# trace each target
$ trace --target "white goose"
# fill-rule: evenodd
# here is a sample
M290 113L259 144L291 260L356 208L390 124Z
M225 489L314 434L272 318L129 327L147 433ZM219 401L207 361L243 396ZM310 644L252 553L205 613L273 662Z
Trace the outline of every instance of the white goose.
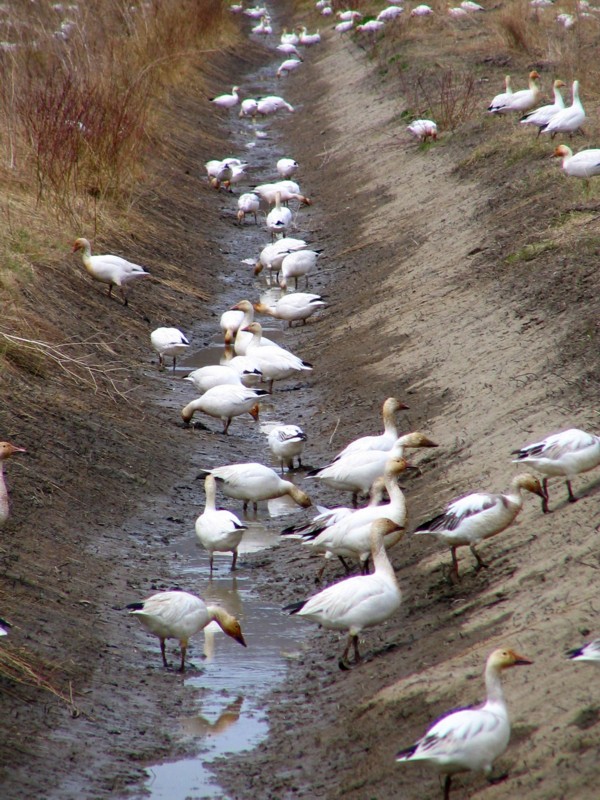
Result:
M427 761L433 764L439 772L446 775L443 793L444 800L449 800L452 776L457 773L473 770L490 774L495 760L506 750L510 737L510 723L500 677L503 670L520 665L529 665L533 662L509 649L499 649L492 652L486 661L485 680L487 695L486 702L481 706L459 710L441 718L431 727L423 737L410 747L399 752L396 756L397 762Z
M300 52L294 44L288 43L281 43L276 46L276 51L283 53L288 56L295 56L302 61L303 58Z
M165 357L171 357L173 360L172 369L175 370L176 366L176 358L186 352L189 348L189 341L179 329L170 327L160 327L151 332L150 337L152 346L159 356L159 369L164 369L165 365L164 361Z
M567 653L568 658L574 661L585 661L594 663L600 665L600 638L589 642L576 649L569 650Z
M542 440L511 452L518 457L512 462L527 464L546 476L542 482L543 490L545 496L542 503L542 511L548 513L548 481L550 477L559 476L565 476L569 502L576 502L577 498L573 494L571 483L573 476L590 470L600 465L600 437L578 429L569 429L549 436Z
M529 491L545 500L545 493L538 479L527 473L522 473L515 476L511 482L509 493L499 494L479 492L470 494L453 501L447 506L443 513L420 525L415 530L415 534L431 534L451 548L452 558L452 573L458 581L458 563L455 550L461 546L469 546L479 568L487 566L482 560L475 548L480 542L502 532L512 524L523 507L523 491Z
M280 78L287 75L292 72L298 69L303 63L301 59L293 58L288 58L283 61L279 66L276 72L276 77Z
M326 467L309 471L306 477L317 478L330 487L342 491L351 491L353 495L353 505L357 505L358 493L367 494L374 480L383 474L386 462L389 458L403 457L405 448L436 447L438 446L421 432L413 432L398 438L391 449L386 451L378 450L351 453L343 458L339 458Z
M305 249L307 245L306 241L292 237L285 237L265 246L261 251L257 262L254 268L254 274L259 275L263 269L268 269L272 275L278 276L284 258L290 253Z
M511 82L511 75L505 75L505 91L496 95L492 100L487 110L490 113L495 113L508 102L513 93Z
M436 141L438 132L437 125L433 120L425 119L417 119L407 126L407 130L422 142L426 142L430 138L434 141Z
M498 104L493 108L488 109L494 113L501 114L517 112L521 113L527 111L535 105L538 100L540 94L539 81L540 75L534 70L529 73L529 85L527 89L521 90L513 93L507 96L502 104Z
M258 112L258 101L253 98L246 98L241 102L239 114L238 116L241 118L246 117L251 117L254 122L256 116Z
M243 223L246 216L252 214L254 218L255 224L258 224L258 214L260 207L260 198L255 192L245 192L238 198L237 205L238 209L237 214L237 218L240 223Z
M321 36L319 31L311 34L307 32L307 28L304 26L300 26L298 32L299 44L305 46L311 46L317 44L321 42Z
M248 509L248 505L251 501L256 512L258 502L288 495L299 505L307 509L312 503L308 495L291 482L280 478L274 470L259 463L251 462L223 466L201 471L201 477L211 473L221 485L225 494L230 497L242 500L244 512Z
M203 393L216 386L229 384L238 386L243 384L239 373L228 365L218 365L209 365L197 369L189 373L183 380L188 381L200 392Z
M249 300L242 300L232 307L232 311L242 312L243 316L236 333L234 341L234 350L237 355L242 356L246 356L248 346L252 340L252 334L245 329L254 321L254 306ZM277 346L275 342L265 336L261 336L261 346Z
M262 302L254 304L254 308L256 312L289 322L287 326L292 327L293 321L301 321L304 325L307 319L315 313L320 308L326 305L325 301L319 295L301 292L297 292L282 295L273 305L268 305Z
M557 112L541 130L542 133L550 133L552 139L558 133L565 133L571 136L576 132L580 131L586 119L586 114L579 96L579 81L575 80L572 85L572 105Z
M224 422L223 434L227 433L233 417L248 413L256 420L258 419L260 398L269 393L263 390L230 384L222 384L209 389L200 397L186 405L180 413L185 423L189 423L196 411L200 411L216 418L220 418Z
M292 225L293 217L291 210L286 207L281 205L281 193L277 191L275 206L267 215L266 220L266 225L272 236L283 236Z
M542 129L546 126L553 116L564 108L564 99L559 89L567 85L561 80L555 80L553 86L554 100L553 104L543 106L527 113L520 120L521 124L530 125L535 125L538 129L537 135L538 137Z
M92 255L90 242L82 237L76 240L73 245L73 252L82 251L82 260L85 270L96 280L109 285L107 296L111 296L113 286L117 286L120 290L124 305L128 305L128 299L126 289L126 285L135 279L149 276L148 272L142 267L118 256L109 254L97 255Z
M408 466L405 458L391 458L386 463L383 479L389 498L389 503L366 506L330 525L318 535L304 533L302 537L303 541L317 551L339 556L343 564L345 558L353 558L359 561L363 572L367 573L370 548L369 536L371 525L376 519L387 519L391 523L389 532L384 530L384 541L387 549L393 547L401 538L407 523L407 509L404 495L397 482L399 476Z
M252 387L256 386L262 381L263 377L262 373L256 361L246 356L235 356L231 357L227 350L231 351L231 348L227 348L221 360L221 365L227 366L238 373L243 384L248 387Z
M600 149L597 148L581 151L574 155L569 147L565 145L560 145L555 150L553 156L562 159L562 170L567 176L580 178L585 181L586 187L589 191L589 182L592 177L600 174Z
M257 113L263 116L265 116L273 114L280 110L286 110L291 113L295 109L280 96L267 96L258 100L257 107Z
M12 627L10 623L9 623L5 620L1 618L0 619L0 636L4 636L8 635L8 630Z
M304 277L306 285L308 287L308 275L315 269L319 252L311 249L302 249L285 255L281 262L280 270L281 276L279 280L280 287L285 290L292 279L292 277L294 281L295 288L297 291L299 278Z
M210 572L213 573L214 552L232 552L232 558L231 570L235 571L238 554L238 547L247 526L242 523L235 514L227 510L216 508L216 481L213 475L208 474L205 478L205 493L206 499L204 512L196 519L195 526L196 535L200 543L209 553Z
M253 322L244 329L252 334L252 339L246 349L247 355L257 362L258 366L263 374L263 378L268 382L268 392L272 394L274 381L284 380L291 377L297 376L304 371L312 371L312 365L304 361L292 353L276 345L263 346L262 341L262 328L259 323Z
M0 528L6 523L10 515L10 511L8 491L4 476L4 462L13 455L20 452L27 452L24 448L18 447L8 442L0 442Z
M231 109L237 105L240 101L239 92L240 90L238 86L233 86L232 89L231 94L223 94L209 99L215 105L221 108Z
M254 187L254 193L260 197L262 202L268 206L276 204L278 194L280 203L288 204L291 201L297 201L301 205L311 205L311 200L300 192L300 187L297 182L285 179L276 182L263 184Z
M274 457L279 461L282 475L284 474L284 468L286 465L290 471L294 468L294 458L297 458L299 467L302 467L301 457L307 438L306 434L299 426L291 424L284 425L275 425L268 433L267 438L269 447Z
M381 451L390 450L399 437L399 434L396 421L396 415L398 411L408 409L408 406L401 402L396 397L389 397L384 402L382 408L382 414L384 429L382 434L375 436L363 436L351 442L336 456L334 460L340 459L354 453L370 451L374 450Z
M244 312L242 309L231 308L221 314L219 324L224 337L224 341L225 345L230 345L234 340L238 330L246 324Z
M283 179L287 179L291 177L298 170L299 166L298 162L296 160L289 158L286 157L278 159L276 166L276 170Z
M165 641L171 637L180 641L181 655L180 672L185 672L185 660L189 639L213 621L217 623L226 634L246 647L239 621L220 606L206 604L202 599L188 592L177 590L158 592L145 600L127 605L130 614L138 618L144 627L159 638L163 665L168 668Z
M341 669L346 669L350 646L354 648L355 664L361 660L358 638L362 630L386 622L401 606L401 594L393 568L388 558L384 544L384 534L388 532L390 524L388 520L377 520L371 525L370 544L374 567L374 573L367 575L350 577L325 589L307 600L292 604L285 607L290 613L317 623L328 630L348 631L348 639L339 663Z

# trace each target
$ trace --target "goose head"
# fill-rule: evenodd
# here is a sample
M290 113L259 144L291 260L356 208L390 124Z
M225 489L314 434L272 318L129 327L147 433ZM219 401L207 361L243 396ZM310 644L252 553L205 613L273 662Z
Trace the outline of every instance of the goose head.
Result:
M530 473L522 473L517 475L513 481L515 488L519 489L523 489L539 496L543 499L545 499L546 495L540 482L539 479Z
M508 648L502 648L493 651L487 659L486 668L491 669L498 672L511 667L522 665L531 665L533 662L525 657L518 654L513 650Z
M0 461L4 460L10 457L14 454L18 452L27 452L24 448L16 446L9 442L0 442Z
M81 237L77 239L73 242L72 253L80 250L87 250L91 248L90 242L85 238Z
M552 157L568 158L572 158L572 149L565 145L559 145L554 151Z

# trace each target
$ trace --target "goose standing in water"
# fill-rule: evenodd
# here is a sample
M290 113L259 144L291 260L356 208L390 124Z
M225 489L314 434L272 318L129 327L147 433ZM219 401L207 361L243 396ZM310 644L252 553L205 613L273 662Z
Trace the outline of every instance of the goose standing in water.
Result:
M172 368L174 372L176 365L176 357L186 352L189 348L189 341L178 328L160 327L151 332L150 337L152 346L159 356L159 369L164 369L165 365L165 356L172 357L173 361Z
M328 587L309 599L288 605L283 610L316 623L329 630L347 631L348 639L339 663L340 669L347 669L350 647L354 648L354 660L357 664L361 659L359 648L359 635L364 628L372 627L388 620L401 606L401 594L393 567L388 558L384 543L384 536L390 530L390 520L378 519L372 523L370 538L370 547L375 571L370 575L353 576Z
M600 437L578 429L569 429L549 436L542 440L511 452L518 457L512 462L527 464L546 476L542 483L544 494L542 509L544 513L548 513L548 481L550 477L563 476L566 480L569 502L575 502L579 499L575 497L572 490L571 481L575 475L591 470L600 465Z
M446 775L443 793L444 800L449 800L452 776L460 772L471 771L482 771L487 775L491 774L494 761L506 751L510 737L510 723L501 683L501 673L506 669L521 665L529 665L533 662L509 649L499 649L492 652L486 661L485 680L487 699L483 705L472 708L461 709L439 719L419 741L396 754L396 762L427 761L433 764L439 772Z
M126 285L135 279L149 276L148 272L142 267L115 255L106 254L102 255L92 255L90 242L82 237L76 240L73 245L73 252L82 251L82 260L85 270L96 280L109 285L107 296L111 296L113 286L117 286L120 290L124 305L128 306L128 299L126 289Z
M205 493L206 499L204 512L196 519L195 526L196 535L200 543L209 553L210 574L213 572L214 552L232 552L231 570L235 571L238 554L238 547L247 528L238 518L235 514L227 510L216 508L216 479L210 474L205 477Z
M299 506L306 508L311 506L312 502L308 495L291 482L280 478L273 469L256 462L251 462L224 466L202 471L201 476L212 474L221 485L225 494L230 497L243 500L243 510L247 512L248 504L252 502L256 513L258 501L273 499L289 495Z
M27 452L24 448L18 447L8 442L0 442L0 528L6 523L10 515L10 511L8 491L4 476L4 462L13 455L20 452Z
M238 620L221 607L216 605L207 605L202 599L185 591L173 590L156 593L144 601L130 604L126 606L132 616L136 616L144 627L159 638L163 664L165 668L169 667L166 657L166 640L170 638L179 639L181 654L180 672L185 672L185 660L189 639L213 621L217 623L226 634L237 641L245 647L246 645Z
M509 492L505 494L498 494L478 492L467 495L451 502L443 513L420 525L415 530L415 534L431 534L450 547L452 555L452 574L459 580L456 549L461 546L469 546L479 568L488 566L483 561L474 547L481 542L502 532L513 523L523 506L523 491L529 491L545 500L545 493L538 479L527 473L520 473L513 478Z
M258 420L260 399L269 393L263 390L232 384L220 384L209 389L200 397L186 405L181 412L182 420L188 424L197 410L224 421L223 434L227 434L232 418L248 412L256 420Z

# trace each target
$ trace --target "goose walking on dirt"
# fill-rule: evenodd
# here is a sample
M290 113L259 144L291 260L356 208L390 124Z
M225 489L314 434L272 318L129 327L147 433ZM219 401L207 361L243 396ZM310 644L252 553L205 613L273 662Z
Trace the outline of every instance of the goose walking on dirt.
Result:
M600 639L596 639L585 644L578 648L572 649L567 652L567 656L570 660L577 661L583 661L595 663L596 665L600 666Z
M284 475L284 467L287 466L289 470L293 470L294 466L294 458L297 458L299 467L302 466L301 458L307 439L305 432L299 426L291 424L284 425L276 425L269 431L267 436L268 444L272 454L280 464L281 474Z
M562 159L562 171L569 177L575 177L583 179L585 183L586 191L589 191L591 178L600 174L600 149L597 148L581 151L574 155L569 147L565 145L560 145L555 150L553 156Z
M535 125L538 129L537 134L538 138L542 129L546 126L553 116L564 108L564 100L559 89L567 85L561 80L555 80L553 86L554 100L553 104L543 106L527 113L520 120L521 124L530 125Z
M526 464L545 475L542 484L544 495L542 506L544 513L548 513L548 481L550 477L563 476L566 480L569 502L576 502L578 498L574 496L571 484L572 478L576 475L591 470L600 465L600 437L578 429L569 429L549 436L542 440L511 452L518 457L512 462Z
M364 628L372 627L388 620L401 606L401 593L394 570L387 555L384 543L384 535L389 531L390 521L385 519L373 521L370 536L370 544L374 570L373 574L350 577L330 586L307 600L288 605L284 609L290 613L309 620L329 630L347 631L348 639L339 663L340 669L347 669L350 647L354 648L354 660L357 664L361 659L359 648L359 635Z
M216 509L216 479L210 474L205 477L205 510L195 521L195 531L199 542L207 551L209 555L210 573L213 574L214 552L232 552L231 570L235 571L238 554L238 547L247 528L236 515L226 509Z
M209 389L200 397L186 405L180 413L185 423L189 423L197 410L223 420L224 426L222 433L227 434L232 418L248 412L257 421L259 414L259 403L262 397L268 394L266 391L232 384L222 384Z
M201 598L180 589L156 593L144 601L130 604L125 607L137 618L145 628L159 638L163 665L168 668L166 653L166 640L170 638L179 639L181 654L180 672L185 672L185 660L189 639L212 622L216 622L226 634L244 646L246 646L239 621L220 606L206 604Z
M176 358L186 352L189 348L189 341L179 329L170 327L160 327L151 332L150 337L152 346L159 356L159 369L164 369L165 365L164 357L171 357L173 362L172 365L173 372L176 367Z
M479 568L488 566L483 561L475 548L482 541L500 533L512 524L523 507L523 491L529 491L545 500L545 493L538 479L526 472L514 476L508 494L498 494L479 492L470 494L453 501L447 506L443 513L420 525L415 530L415 534L431 534L450 547L452 555L452 575L459 580L456 551L459 546L469 546Z
M9 497L4 474L4 462L15 454L20 452L24 453L26 450L11 443L6 441L0 443L0 528L6 523L10 515Z
M311 316L320 308L327 305L321 296L315 294L299 292L284 294L272 306L262 302L254 304L255 311L288 322L288 325L291 329L293 321L300 321L305 325L307 319Z
M486 661L485 676L487 699L483 705L459 710L441 718L413 745L399 752L396 756L397 762L427 761L434 765L440 773L446 775L442 798L449 800L452 777L458 773L468 771L481 771L490 776L495 760L504 753L509 743L511 727L501 682L501 673L506 669L522 665L529 665L533 662L510 649L499 649L492 652Z
M579 96L579 81L575 80L572 85L572 104L553 115L547 124L541 130L542 133L550 133L552 140L557 133L567 134L571 136L578 131L582 133L582 127L586 119L586 114Z
M107 296L111 296L113 286L117 286L121 293L124 305L128 306L128 299L126 285L132 281L149 276L149 274L143 267L128 261L121 257L109 254L97 255L92 255L90 242L81 236L73 243L73 252L82 251L82 260L85 270L96 280L109 285Z
M396 419L397 412L401 410L407 410L409 407L394 397L388 397L384 402L382 408L382 414L384 429L383 434L372 436L371 435L360 437L351 442L336 456L335 460L343 458L354 453L371 451L375 450L380 451L390 450L399 437Z
M243 510L247 512L248 504L252 502L256 513L258 501L273 499L289 495L293 501L303 508L311 507L312 502L308 495L290 481L280 478L273 469L256 462L250 462L223 466L201 471L200 477L204 477L208 474L212 474L227 496L243 500Z
M430 138L434 141L436 141L438 132L437 125L434 121L427 119L417 119L407 126L407 131L424 143Z

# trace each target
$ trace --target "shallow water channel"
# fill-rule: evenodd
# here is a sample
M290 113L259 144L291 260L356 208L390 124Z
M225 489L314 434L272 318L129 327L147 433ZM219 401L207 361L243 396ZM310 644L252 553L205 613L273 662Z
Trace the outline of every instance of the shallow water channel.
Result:
M146 788L150 800L201 800L205 798L229 799L211 773L210 763L217 758L255 747L268 733L265 704L266 695L285 679L287 661L299 654L306 628L283 613L281 607L262 601L253 586L252 575L243 570L243 554L276 545L280 526L275 518L299 509L277 501L269 503L269 520L261 513L266 526L251 520L239 550L242 564L234 574L229 571L230 554L215 555L215 570L209 582L208 556L196 543L193 533L168 548L185 566L182 571L190 577L189 585L200 584L203 599L220 603L239 618L248 646L245 650L224 635L214 623L204 632L203 659L198 658L202 634L197 637L190 662L198 669L191 671L185 685L201 688L201 700L179 722L179 730L173 732L175 737L194 740L198 756L149 767ZM190 334L193 350L172 375L171 396L164 401L170 406L180 407L194 397L180 379L195 367L219 363L224 353L218 322L219 314L244 297L256 301L259 295L278 293L254 277L249 263L271 239L262 225L236 224L237 196L256 184L277 179L275 161L287 153L274 116L254 125L231 111L229 119L230 139L214 157L239 156L252 164L252 178L232 195L214 191L214 201L222 210L221 217L232 222L227 240L219 243L223 258L222 289L212 308L215 314L209 328L205 322ZM276 392L273 401L261 404L261 425L250 431L246 421L233 420L232 433L248 439L257 456L238 460L270 462L264 434L276 422L303 422L299 419L284 418L295 406L294 392ZM273 51L273 62L239 80L246 96L260 97L270 94L285 94L286 83L276 83L275 72L279 54ZM285 340L283 328L263 320L266 334L294 350L293 341ZM219 496L218 503L240 515L240 505ZM198 421L217 432L220 421L199 417ZM203 492L198 484L198 515L203 508ZM279 37L273 36L270 43L275 45ZM200 181L205 180L200 164ZM303 236L301 229L291 235Z

